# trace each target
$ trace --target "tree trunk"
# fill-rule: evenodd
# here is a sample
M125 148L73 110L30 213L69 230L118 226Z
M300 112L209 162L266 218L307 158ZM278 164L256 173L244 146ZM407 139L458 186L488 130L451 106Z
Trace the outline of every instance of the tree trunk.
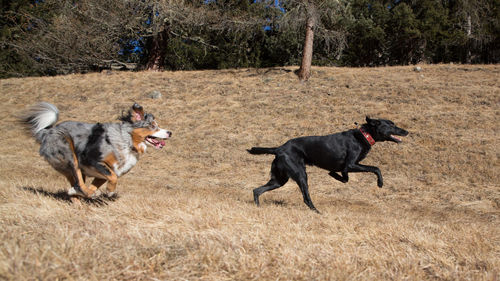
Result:
M467 16L466 32L467 36L466 51L466 63L469 64L470 64L472 60L471 58L472 54L471 56L472 31L472 28L471 17L469 13Z
M148 47L149 55L146 64L146 70L158 71L163 70L166 52L166 47L168 36L167 30L168 29L164 28L152 37Z
M310 11L308 15L306 22L306 31L304 44L303 49L303 55L300 68L297 73L298 76L301 81L306 81L310 78L311 72L311 66L313 51L314 30L315 22L315 15L314 11Z

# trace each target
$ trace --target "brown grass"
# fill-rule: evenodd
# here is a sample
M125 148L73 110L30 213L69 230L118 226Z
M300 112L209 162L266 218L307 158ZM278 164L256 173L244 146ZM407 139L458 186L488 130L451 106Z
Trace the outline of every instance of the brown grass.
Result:
M423 72L414 72L412 67L368 68L314 68L310 82L301 84L288 69L248 69L219 71L111 73L0 80L1 121L0 160L0 279L13 280L199 280L424 280L498 280L500 272L500 142L498 138L500 114L500 66L422 65ZM61 111L60 120L112 121L135 100L157 116L162 126L173 131L173 137L162 151L150 149L133 170L118 181L119 199L96 204L70 205L63 195L69 184L38 155L38 144L25 134L13 118L27 106L39 101L53 102ZM349 183L343 184L329 177L326 171L314 167L308 168L311 197L321 215L311 212L303 203L297 186L292 182L261 197L261 208L254 207L251 190L267 182L272 156L251 156L244 150L252 146L277 146L293 136L321 135L345 130L364 120L365 115L391 119L411 132L402 144L378 143L363 163L380 166L386 185L380 190L373 174L352 174ZM164 94L159 101L147 96L154 89Z

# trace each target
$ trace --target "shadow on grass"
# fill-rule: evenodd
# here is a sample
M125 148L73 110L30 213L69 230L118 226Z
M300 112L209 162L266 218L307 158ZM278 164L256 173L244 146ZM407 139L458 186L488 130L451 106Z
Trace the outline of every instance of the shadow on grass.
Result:
M27 186L24 186L19 189L30 192L34 194L48 197L64 202L71 204L72 203L71 198L66 191L62 190L55 192L47 191L40 188L31 187ZM115 201L120 197L116 194L112 195L114 196L108 197L102 194L97 197L92 199L90 198L80 198L80 201L85 204L97 206L104 206L111 202Z
M270 200L270 203L277 206L288 206L288 203L283 200Z

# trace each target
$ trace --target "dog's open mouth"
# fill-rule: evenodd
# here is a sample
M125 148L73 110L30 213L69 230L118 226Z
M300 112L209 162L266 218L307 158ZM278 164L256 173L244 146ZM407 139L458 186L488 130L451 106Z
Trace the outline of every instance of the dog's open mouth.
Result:
M398 143L402 142L402 139L394 135L389 136L393 139L392 140Z
M165 141L162 139L157 138L152 136L147 136L145 140L150 144L156 148L156 149L160 149L164 147L165 145Z

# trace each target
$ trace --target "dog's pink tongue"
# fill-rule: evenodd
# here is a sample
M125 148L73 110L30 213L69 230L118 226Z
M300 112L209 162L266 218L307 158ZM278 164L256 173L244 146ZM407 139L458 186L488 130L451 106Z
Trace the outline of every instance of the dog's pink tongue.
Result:
M165 141L163 140L161 140L160 143L161 146L165 146Z
M402 139L394 135L392 135L390 136L400 142L402 142Z

